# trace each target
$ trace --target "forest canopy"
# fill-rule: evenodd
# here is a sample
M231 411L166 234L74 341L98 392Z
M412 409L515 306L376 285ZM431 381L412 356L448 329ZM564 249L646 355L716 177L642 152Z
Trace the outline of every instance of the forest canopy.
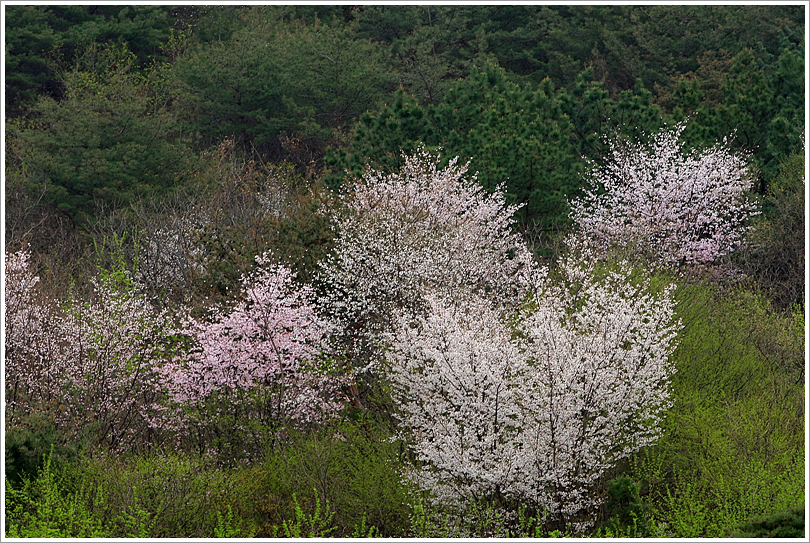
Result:
M803 12L800 6L187 6L14 6L6 6L6 108L11 168L24 165L27 190L44 191L46 200L72 216L91 212L96 200L126 204L132 196L179 186L189 180L187 157L230 137L240 148L318 171L337 183L346 169L355 174L362 163L391 168L402 150L412 151L418 143L444 147L448 155L470 157L489 188L506 179L513 201L526 203L522 220L563 221L565 194L575 190L582 156L597 160L603 151L600 140L617 132L632 138L689 117L688 144L709 144L732 133L735 147L751 153L761 179L757 190L763 195L781 160L801 146L804 67ZM63 148L73 148L70 158L59 157Z

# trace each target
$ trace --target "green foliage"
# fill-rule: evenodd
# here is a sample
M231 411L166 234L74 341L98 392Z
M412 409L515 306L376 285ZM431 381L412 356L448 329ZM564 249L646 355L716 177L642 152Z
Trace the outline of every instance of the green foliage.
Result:
M19 418L18 423L13 426L7 425L4 437L5 453L5 476L13 485L19 485L23 480L35 478L47 460L49 466L61 467L75 461L87 445L86 440L78 441L67 441L62 432L57 432L53 420L44 413L40 412L34 412Z
M336 530L338 526L331 526L335 512L330 510L329 502L326 500L325 511L321 512L321 505L317 490L316 489L314 497L315 503L313 513L305 513L298 502L296 495L293 494L292 499L293 503L294 519L287 521L283 521L281 529L284 537L291 538L297 538L306 537L310 538L325 537ZM273 537L277 535L274 530Z
M233 482L238 480L239 470L221 470L202 459L175 454L152 453L130 458L119 458L104 456L94 459L87 459L70 473L69 488L74 489L88 484L104 490L104 500L94 505L94 513L105 520L105 526L111 537L209 537L217 532L246 537L252 536L252 528L232 513L221 514L221 510L229 508L238 509L243 500Z
M167 6L85 6L71 5L41 6L6 6L6 115L17 115L33 104L38 96L61 97L65 91L64 83L59 80L59 73L64 67L72 64L81 56L84 49L94 43L120 45L126 43L136 55L139 67L148 65L169 35L174 18Z
M177 59L176 72L186 98L183 102L186 114L208 145L227 136L235 137L240 144L252 144L276 158L289 158L304 166L319 161L326 144L339 137L344 125L364 110L375 106L382 92L389 85L386 71L380 67L382 50L371 42L357 38L351 25L331 26L322 24L317 20L310 24L299 20L289 24L279 24L286 13L283 9L256 8L243 12L243 25L226 40L212 42L195 48Z
M762 307L762 299L739 287L722 292L717 286L681 285L678 292L680 317L685 325L673 356L677 369L673 382L675 402L665 422L665 433L656 446L636 455L630 472L633 478L644 482L645 501L651 505L650 524L654 532L666 523L665 533L679 537L717 536L754 515L786 509L804 501L804 416L804 391L802 385L783 369L778 360L758 345L760 338L779 333L780 321L766 318L769 314L764 309L752 312L752 308Z
M83 485L76 493L64 492L64 475L52 468L50 454L38 470L36 479L24 478L21 489L14 489L6 476L6 537L42 538L65 537L109 537L110 533L93 513L94 506L104 499L102 490Z
M42 96L32 108L33 122L11 122L7 128L18 141L22 159L31 172L28 191L44 194L44 199L75 220L93 213L98 201L115 205L128 202L136 195L156 191L164 191L176 185L188 157L187 139L172 109L172 91L166 84L168 65L154 64L144 75L134 71L135 56L124 47L91 46L75 69L64 74L65 98L59 101Z
M470 171L478 173L478 181L490 191L505 183L508 202L524 204L517 218L524 221L535 219L545 225L565 221L567 214L566 198L578 185L576 175L580 162L570 139L574 132L569 119L563 112L561 97L548 78L535 87L521 87L509 81L505 70L489 63L483 70L473 69L469 78L458 82L448 91L444 101L434 106L423 107L400 91L391 106L386 105L378 111L361 116L348 149L330 153L327 160L337 172L325 182L338 186L345 170L351 175L361 175L366 165L386 171L401 166L402 153L411 153L424 142L427 149L442 147L446 159L456 156L471 160Z
M360 522L356 526L350 537L355 538L379 538L383 537L380 533L375 526L371 525L372 526L367 525L365 513L363 515Z
M345 422L327 424L311 432L291 434L286 444L268 451L263 463L256 467L250 480L245 482L244 494L256 507L241 514L255 519L261 533L269 534L282 528L284 522L297 522L296 504L289 498L294 494L301 497L298 505L305 511L315 511L318 502L329 505L329 512L333 515L330 527L335 527L334 537L350 536L363 522L376 528L376 534L388 537L401 537L407 532L410 498L408 489L400 480L397 466L402 461L400 444L391 442L388 435L368 422L358 424ZM317 499L310 498L314 487Z
M573 138L578 154L598 162L607 157L609 152L605 144L608 138L629 141L644 141L649 135L658 131L664 124L663 110L653 101L653 95L643 84L640 79L636 79L634 86L617 93L612 97L605 87L605 83L595 78L594 67L589 67L577 75L569 93L562 94L564 112L569 116L574 133Z
M608 498L605 505L608 512L609 518L606 529L618 533L624 531L643 536L647 532L646 519L646 509L640 497L640 483L625 475L612 480L608 484L607 488Z
M755 225L749 237L749 244L739 256L740 267L757 282L779 308L786 309L793 305L804 307L805 268L805 246L803 236L796 234L805 231L805 168L804 151L792 154L782 162L779 174L769 187L763 203L764 215Z
M227 514L223 517L221 513L217 510L217 525L214 531L214 537L219 538L229 538L241 536L241 532L239 528L240 523L240 519L235 519L231 506L227 505Z
M48 57L59 44L59 35L52 27L50 19L53 14L37 6L7 6L6 11L6 27L5 31L6 49L6 110L22 109L23 105L32 103L36 100L37 94L49 90L54 93L56 85Z
M806 533L805 528L805 509L803 505L798 507L755 518L734 530L729 532L730 537L747 539L760 537L779 538L804 538Z
M234 504L240 503L239 489L231 486L228 479L235 478L232 474L220 471L201 461L179 456L144 455L130 459L107 457L85 458L56 469L49 454L34 479L24 478L21 485L12 485L6 477L6 528L8 537L134 537L138 538L179 536L188 537L251 537L254 533L233 512ZM219 510L224 505L228 512L223 516Z
M493 190L502 183L506 186L508 203L519 203L525 206L518 213L518 220L537 219L545 225L563 220L567 214L566 198L577 186L578 157L569 139L572 129L569 118L563 112L560 97L550 79L543 80L537 87L521 88L509 82L504 71L490 65L482 72L474 71L468 79L450 90L444 103L437 107L434 116L444 138L443 145L447 154L471 158L471 171L479 171L478 180L486 189Z

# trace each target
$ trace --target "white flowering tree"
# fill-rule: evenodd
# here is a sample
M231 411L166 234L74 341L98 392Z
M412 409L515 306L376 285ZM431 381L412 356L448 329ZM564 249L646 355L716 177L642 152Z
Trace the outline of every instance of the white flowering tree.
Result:
M572 217L579 229L580 242L601 250L611 247L622 247L653 262L684 271L688 266L705 266L715 264L720 258L739 247L748 229L748 220L757 213L757 204L748 198L754 179L743 157L732 153L726 141L707 149L685 153L680 138L686 126L685 121L652 137L648 143L638 142L620 145L616 142L608 142L612 158L602 167L593 165L586 179L589 185L583 197L570 202Z
M4 327L5 366L4 383L5 387L7 424L14 427L23 417L36 409L50 409L52 417L58 416L63 409L62 370L60 366L61 350L64 345L58 326L58 309L40 293L38 288L39 278L31 269L30 256L25 250L9 254L5 252Z
M31 412L44 410L60 431L73 440L92 424L94 439L114 450L128 449L136 443L150 443L156 435L150 430L155 404L161 398L156 386L156 361L161 360L165 339L171 327L166 312L155 310L137 291L137 284L124 272L104 272L95 279L93 299L84 302L49 299L37 290L38 277L30 270L29 256L25 251L6 255L5 383L11 424Z
M467 167L454 159L444 168L439 167L439 158L421 149L413 155L404 157L404 165L400 171L386 175L369 169L342 197L343 207L333 218L337 234L334 253L321 266L322 307L339 326L338 332L355 368L365 370L375 367L383 334L392 326L395 313L420 314L428 308L422 293L426 288L450 296L461 296L470 291L490 289L505 297L514 297L512 276L532 259L517 234L512 232L513 214L518 207L506 205L503 192L489 193L476 183L475 176L466 177Z
M564 279L559 285L551 281L539 270L526 307L516 316L482 295L458 301L429 295L429 314L416 318L400 313L389 357L396 401L401 408L404 425L410 430L413 449L425 466L411 475L440 501L461 503L500 495L521 501L564 521L575 520L598 502L591 489L603 472L634 451L656 441L661 418L670 405L669 382L673 369L669 360L678 326L673 320L673 303L668 289L654 296L645 280L633 280L629 268L600 272L566 262L562 267Z

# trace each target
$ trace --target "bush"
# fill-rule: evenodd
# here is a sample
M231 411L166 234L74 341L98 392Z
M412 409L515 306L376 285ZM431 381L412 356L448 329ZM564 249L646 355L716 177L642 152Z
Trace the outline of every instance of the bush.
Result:
M104 526L93 510L97 502L98 494L93 487L83 486L75 493L65 492L63 470L55 470L51 462L51 455L47 455L35 478L23 478L21 489L13 489L7 476L5 480L6 488L6 537L44 538L65 537L109 537L110 533Z
M402 537L408 533L410 509L408 503L413 501L408 487L401 483L398 466L403 458L399 443L392 443L388 434L368 420L355 423L333 421L312 432L294 434L284 448L269 450L263 463L252 472L252 480L244 482L245 498L257 507L241 514L258 520L263 534L268 535L281 528L284 522L294 522L297 506L308 512L314 512L317 500L333 514L331 526L336 528L330 535L336 537L350 537L360 526L375 527L378 534L387 537ZM292 495L298 496L298 505L291 500Z
M65 439L64 433L57 431L53 420L40 413L32 413L20 418L16 426L6 428L5 436L5 474L8 480L16 486L26 479L33 479L44 465L47 458L52 465L60 467L77 460L81 452L87 446L87 440L74 441Z
M772 538L805 538L805 510L803 506L755 518L729 533L729 537L742 538L767 537Z
M243 503L237 482L246 468L226 471L218 469L206 460L178 454L153 454L135 456L100 455L93 458L84 457L81 461L61 471L58 478L61 494L80 505L108 537L211 537L217 530L245 537L253 536L254 528L228 513L229 506L235 510Z
M646 536L647 529L646 508L641 499L640 494L641 485L630 477L623 475L610 481L607 486L608 499L605 505L610 517L607 523L607 529L616 532L624 530L634 535Z

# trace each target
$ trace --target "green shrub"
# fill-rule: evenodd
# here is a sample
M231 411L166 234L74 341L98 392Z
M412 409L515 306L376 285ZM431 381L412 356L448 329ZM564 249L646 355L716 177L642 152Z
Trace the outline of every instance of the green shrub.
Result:
M217 510L217 525L214 530L214 537L219 538L228 538L239 537L241 533L240 529L241 519L235 518L231 507L228 504L227 509L227 514L224 516Z
M67 441L55 428L53 420L42 414L36 412L21 417L19 424L6 428L5 437L5 475L13 485L17 486L25 479L33 479L44 465L46 457L55 466L62 466L75 461L85 445L83 442Z
M286 538L315 538L326 537L339 528L333 525L335 511L331 510L328 500L325 502L325 506L322 510L320 498L316 489L314 496L313 513L305 513L294 493L292 497L294 518L283 521L281 527L273 526L271 530L271 537L275 538L280 535Z
M609 519L605 528L615 533L625 533L635 536L645 536L648 530L646 518L647 511L640 497L640 484L628 476L622 475L610 481L607 486L608 499L605 505L609 515Z
M805 538L805 508L802 506L764 516L756 517L738 528L729 532L729 537L742 538L766 537L773 538Z
M21 489L14 489L6 476L5 520L6 524L6 537L43 538L68 537L107 537L111 535L102 522L94 513L95 506L105 499L102 487L94 488L88 485L83 485L74 492L67 492L64 485L64 472L56 470L48 454L35 479L23 477Z
M112 513L110 528L114 537L123 537L132 532L132 525L143 526L147 533L142 537L210 537L218 528L232 534L237 529L241 536L252 536L251 525L240 525L236 519L227 515L222 519L222 513L229 505L238 510L241 490L233 483L244 468L224 471L201 459L187 455L154 453L127 458L109 456L86 460L81 470L76 472L74 485L86 480L105 488L108 507Z
M272 533L273 527L295 518L299 507L306 511L316 511L318 502L329 505L335 530L331 535L338 537L348 537L361 525L375 527L378 535L393 537L406 535L409 524L409 489L400 482L399 467L402 452L397 443L391 443L386 433L368 423L334 422L309 432L293 434L285 445L269 450L262 465L256 466L250 474L251 479L243 482L244 497L247 502L256 504L255 508L241 513L256 518L263 534ZM294 495L299 496L297 503L290 498Z
M746 248L737 255L740 267L756 281L778 307L785 309L794 304L804 304L803 296L805 285L805 238L799 234L805 230L805 169L804 152L793 154L782 160L779 174L770 186L763 202L763 216L755 223Z

